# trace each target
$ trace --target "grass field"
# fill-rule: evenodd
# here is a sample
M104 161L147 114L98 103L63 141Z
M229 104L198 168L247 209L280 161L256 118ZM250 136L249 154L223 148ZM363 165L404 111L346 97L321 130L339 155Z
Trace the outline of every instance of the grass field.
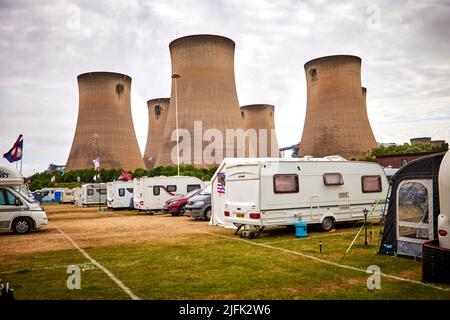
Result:
M144 299L450 299L450 286L421 284L421 263L407 259L375 255L379 226L373 226L373 238L369 246L365 248L363 232L359 237L350 253L343 258L345 251L355 236L360 226L338 226L334 232L324 233L310 230L308 238L296 239L292 230L285 228L274 230L266 237L254 240L244 240L234 235L234 231L210 226L205 222L193 221L186 217L174 217L167 215L146 216L133 211L111 212L99 212L97 208L81 208L65 205L46 206L50 222L46 228L21 237L8 232L0 232L0 283L9 282L14 289L16 299L130 299L130 295L97 266L85 257L64 234L108 271L137 297ZM381 290L368 290L366 283L369 274L363 272L371 265L378 265L384 275L381 279ZM69 290L66 285L68 265L79 265L81 269L81 290ZM323 243L323 252L319 253L319 241Z

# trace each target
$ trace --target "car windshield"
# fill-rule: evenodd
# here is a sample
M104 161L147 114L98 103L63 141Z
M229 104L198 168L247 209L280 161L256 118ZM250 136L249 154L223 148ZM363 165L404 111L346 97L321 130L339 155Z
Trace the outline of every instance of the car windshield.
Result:
M199 194L200 195L211 195L211 186L209 185L205 187Z
M28 188L24 185L22 186L16 187L15 189L24 199L26 201L29 203L37 202L35 200L30 198L30 193Z

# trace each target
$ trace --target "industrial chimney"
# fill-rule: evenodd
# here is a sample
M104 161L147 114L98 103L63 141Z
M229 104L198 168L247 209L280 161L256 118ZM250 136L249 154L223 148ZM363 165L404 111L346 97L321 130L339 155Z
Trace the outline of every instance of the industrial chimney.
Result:
M173 75L170 105L163 137L164 145L156 161L155 166L176 164L176 151L176 136L173 130L176 126L176 108L178 112L178 125L180 132L180 145L184 144L180 164L192 164L198 167L207 167L219 164L223 157L231 157L245 154L245 145L238 144L236 139L226 141L226 129L243 129L243 122L240 111L235 82L234 65L235 42L225 37L214 35L193 35L180 38L171 42L169 46L171 57ZM212 154L214 158L213 163L203 157L203 152L214 141L218 147ZM223 139L212 139L209 135L217 132L221 134ZM186 148L187 138L191 139L190 148ZM186 138L186 132L191 136Z
M131 78L123 74L108 72L91 72L82 74L77 77L79 90L79 108L77 124L73 142L66 167L66 171L77 169L94 168L93 161L99 155L101 168L121 168L128 170L145 167L141 156L134 129L132 118L130 100Z
M144 161L147 169L153 168L158 155L163 148L164 142L162 136L166 122L170 103L170 98L159 98L153 99L147 102L149 121L148 120L149 126L146 146L144 154Z
M251 135L249 133L250 140L250 144L254 143L257 145L252 145L252 150L256 151L256 157L278 157L280 156L278 143L275 131L274 112L274 106L267 104L254 104L252 105L246 105L241 107L241 112L244 122L244 128L247 132L252 129L256 131L256 141L252 141Z
M307 88L307 106L304 127L298 155L302 156L309 155L320 157L331 155L339 155L350 160L360 158L365 151L378 147L367 116L366 101L366 89L361 87L361 59L355 56L343 55L338 55L318 58L307 62L304 67L306 76Z

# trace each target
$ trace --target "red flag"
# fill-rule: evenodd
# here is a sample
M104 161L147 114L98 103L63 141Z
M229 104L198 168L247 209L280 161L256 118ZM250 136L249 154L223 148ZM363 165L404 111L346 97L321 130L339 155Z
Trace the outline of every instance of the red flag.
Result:
M121 174L120 178L125 181L131 181L132 179L132 175L123 170Z

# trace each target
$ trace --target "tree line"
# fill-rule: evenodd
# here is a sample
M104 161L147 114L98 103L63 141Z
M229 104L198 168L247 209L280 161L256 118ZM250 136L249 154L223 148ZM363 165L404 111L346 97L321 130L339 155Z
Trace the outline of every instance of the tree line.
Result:
M26 179L31 191L39 190L43 188L55 187L60 188L71 188L78 187L85 183L102 182L108 182L118 180L124 169L100 169L99 171L92 169L81 169L64 172L58 171L54 172L46 171L34 174ZM150 177L161 176L172 176L177 175L177 166L165 166L150 169L148 170L140 168L130 171L126 171L134 178L146 176ZM196 168L190 165L183 166L180 166L180 175L187 176L193 176L205 181L209 181L217 169L217 167L207 168Z

